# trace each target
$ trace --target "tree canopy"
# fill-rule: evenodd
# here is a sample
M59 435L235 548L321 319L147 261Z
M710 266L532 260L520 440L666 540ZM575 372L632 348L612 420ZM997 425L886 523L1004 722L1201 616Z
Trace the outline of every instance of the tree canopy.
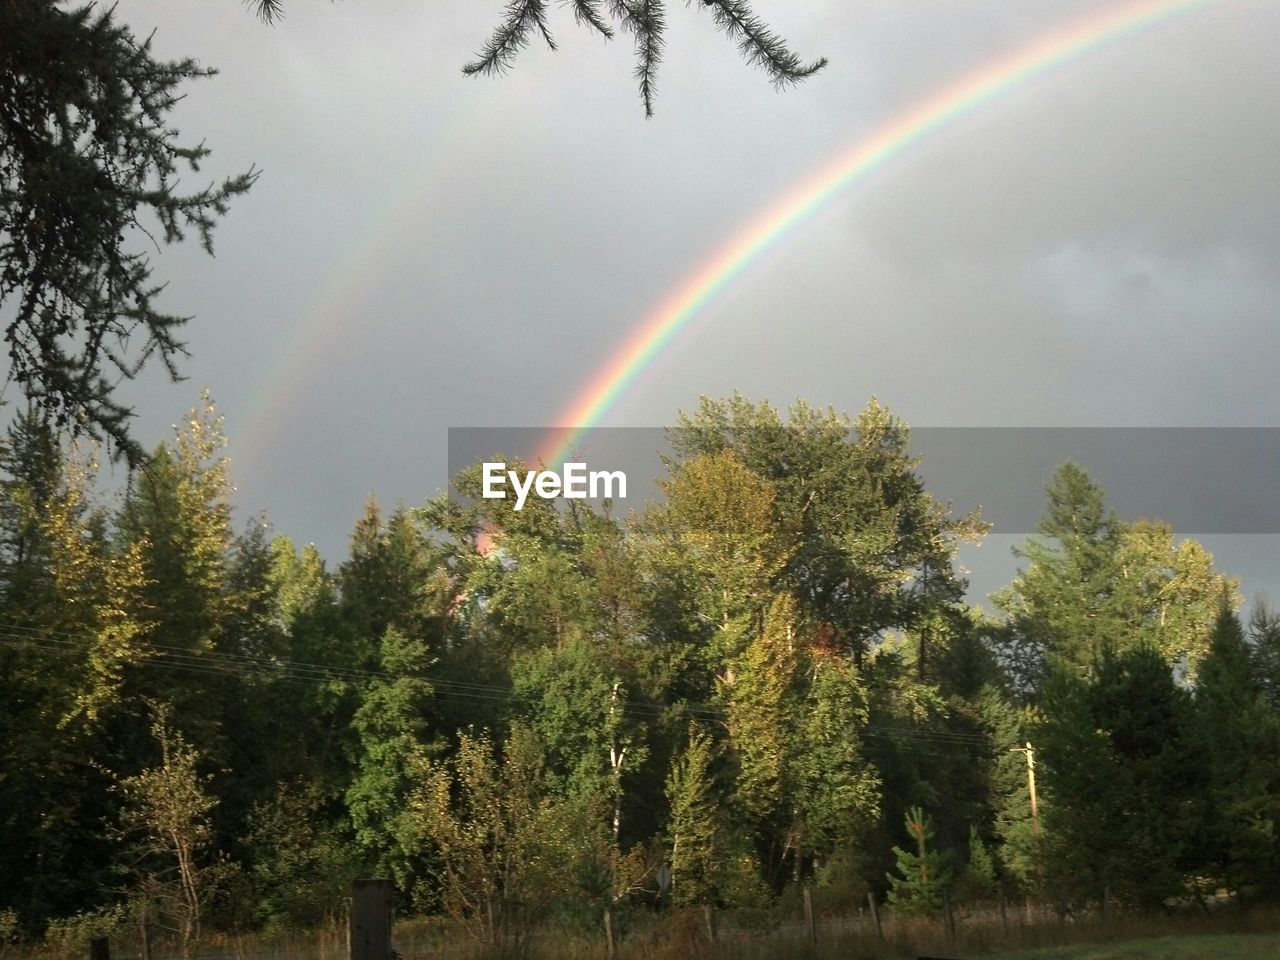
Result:
M404 909L437 915L487 943L521 946L550 921L615 944L641 907L656 925L696 910L710 938L721 910L739 927L774 924L801 899L816 913L845 911L872 893L900 914L937 915L945 896L962 909L984 909L1001 892L1077 908L1161 909L1180 898L1228 894L1243 904L1275 902L1280 826L1275 616L1260 608L1246 633L1236 618L1234 583L1217 572L1204 548L1153 521L1121 522L1085 470L1068 464L1048 484L1046 517L996 620L967 603L955 549L986 526L929 497L907 426L874 400L855 419L797 402L787 414L736 395L677 418L660 498L624 521L590 501L540 499L515 512L511 502L438 496L421 508L365 506L336 571L256 518L235 534L221 421L207 399L152 453L114 509L100 504L90 463L35 416L19 417L0 446L0 730L0 910L34 937L83 917L149 917L179 951L195 951L202 930L311 925L338 910L352 876L393 876ZM460 473L454 488L475 491L479 464Z

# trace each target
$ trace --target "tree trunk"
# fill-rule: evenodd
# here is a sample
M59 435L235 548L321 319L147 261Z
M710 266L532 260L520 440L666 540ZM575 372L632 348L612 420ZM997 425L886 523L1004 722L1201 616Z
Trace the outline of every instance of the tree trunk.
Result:
M884 941L884 935L875 894L874 892L868 892L868 901L871 917L875 927L878 939Z
M607 956L612 959L615 955L615 939L613 923L613 919L612 904L607 904L604 909L603 914L603 919L606 941Z

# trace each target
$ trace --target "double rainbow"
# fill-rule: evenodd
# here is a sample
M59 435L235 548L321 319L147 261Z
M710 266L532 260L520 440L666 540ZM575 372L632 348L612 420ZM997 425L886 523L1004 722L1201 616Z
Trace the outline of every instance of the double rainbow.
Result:
M599 425L644 369L652 365L711 300L753 265L776 243L803 224L814 212L926 138L1032 80L1093 51L1207 5L1211 0L1139 0L1110 8L1054 30L1018 52L978 69L889 122L804 179L753 219L662 300L578 394L543 447L542 461L553 468L562 463L586 430Z

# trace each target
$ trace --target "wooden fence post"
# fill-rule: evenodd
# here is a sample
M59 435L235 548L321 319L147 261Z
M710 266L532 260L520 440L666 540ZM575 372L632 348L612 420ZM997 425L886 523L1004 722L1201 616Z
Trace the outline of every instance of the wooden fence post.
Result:
M1008 935L1008 927L1007 906L1006 899L1003 887L998 890L998 907L1003 937L1007 939Z
M882 942L884 939L884 932L882 927L875 895L874 892L869 892L867 896L872 920L874 924L878 937Z
M150 937L150 921L148 905L144 902L138 914L139 934L139 941L141 960L152 960Z
M942 892L945 929L946 938L949 943L955 942L955 924L949 887L944 887Z
M817 942L816 922L812 902L811 888L808 884L804 884L802 893L804 915L808 936L811 942Z
M393 884L390 879L357 879L353 881L349 926L349 960L392 960L391 937Z

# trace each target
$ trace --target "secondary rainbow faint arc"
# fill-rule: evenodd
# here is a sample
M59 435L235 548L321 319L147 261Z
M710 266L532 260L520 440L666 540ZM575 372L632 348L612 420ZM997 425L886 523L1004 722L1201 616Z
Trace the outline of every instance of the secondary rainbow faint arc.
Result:
M636 379L715 295L756 262L760 256L821 206L934 132L1048 71L1100 47L1205 5L1213 0L1138 0L1060 27L1009 56L986 65L894 118L794 187L758 215L671 292L582 389L543 448L542 461L553 468L562 463L585 431L598 425Z

